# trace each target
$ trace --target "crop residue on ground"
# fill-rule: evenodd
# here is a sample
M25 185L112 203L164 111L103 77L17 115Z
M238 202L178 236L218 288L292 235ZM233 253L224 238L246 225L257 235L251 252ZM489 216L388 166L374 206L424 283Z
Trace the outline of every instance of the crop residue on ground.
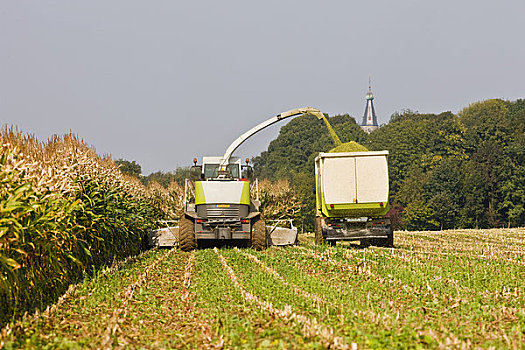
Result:
M303 236L300 246L270 249L260 252L249 249L207 249L189 253L172 250L152 250L108 272L103 272L73 289L53 311L42 316L28 317L3 332L0 339L5 348L75 347L90 348L346 348L441 348L521 348L525 342L525 229L495 229L430 232L396 232L395 248L360 248L354 245L314 246L310 236Z

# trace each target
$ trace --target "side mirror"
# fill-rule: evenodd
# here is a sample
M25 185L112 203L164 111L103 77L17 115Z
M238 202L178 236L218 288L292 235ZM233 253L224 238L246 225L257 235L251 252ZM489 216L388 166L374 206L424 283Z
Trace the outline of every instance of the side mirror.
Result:
M252 167L248 165L243 165L242 168L242 178L245 178L251 181L254 177L254 172Z
M199 166L195 165L190 168L190 180L196 181L197 180L201 180L202 176L202 166Z

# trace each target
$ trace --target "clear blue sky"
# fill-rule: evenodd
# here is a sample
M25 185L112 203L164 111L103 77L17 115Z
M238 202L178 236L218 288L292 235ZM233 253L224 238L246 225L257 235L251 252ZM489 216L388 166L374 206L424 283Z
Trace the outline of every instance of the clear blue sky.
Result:
M524 1L443 1L435 2L410 0L386 1L174 1L140 1L132 0L110 1L45 1L3 0L0 6L0 124L12 124L43 139L72 131L96 148L99 153L138 161L145 174L158 170L166 171L190 164L194 156L221 155L230 142L252 126L279 112L302 106L314 106L331 115L348 113L360 120L364 111L368 79L371 74L379 123L386 123L393 112L409 109L425 112L458 111L470 103L488 98L525 99ZM258 155L278 133L280 124L250 139L235 153L242 157Z

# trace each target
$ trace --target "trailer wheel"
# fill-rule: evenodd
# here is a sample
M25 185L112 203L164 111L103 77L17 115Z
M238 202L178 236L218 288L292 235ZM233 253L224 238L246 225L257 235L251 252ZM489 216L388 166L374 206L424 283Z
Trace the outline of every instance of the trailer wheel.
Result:
M252 228L252 248L256 250L262 250L266 249L267 245L266 228L264 220L262 220L259 216L254 222Z
M372 239L371 242L372 245L380 247L394 247L393 228L390 224L388 227L389 228L389 232L387 236L387 238L376 239Z
M362 248L368 248L372 243L370 239L362 239L358 242L360 242L359 247Z
M197 243L195 237L195 230L193 221L185 217L182 217L179 224L180 230L180 249L187 252L196 249Z
M389 225L389 232L388 236L384 241L384 247L394 247L394 242L393 229L392 225Z
M316 217L315 220L315 244L319 245L324 244L324 239L322 231L321 217Z

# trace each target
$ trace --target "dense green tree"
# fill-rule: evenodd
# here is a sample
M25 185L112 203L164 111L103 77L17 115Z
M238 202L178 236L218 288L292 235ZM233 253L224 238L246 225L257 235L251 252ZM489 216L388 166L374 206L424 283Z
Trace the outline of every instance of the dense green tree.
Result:
M418 230L435 229L439 228L439 223L433 219L434 214L432 208L427 204L423 201L416 201L410 203L404 210L404 224L407 230Z
M423 191L426 202L432 211L434 221L439 223L441 229L449 229L457 227L458 221L458 216L462 203L461 193L462 191L462 175L460 170L462 159L454 158L446 158L429 173L429 179L423 187Z
M471 161L465 161L461 167L462 179L461 192L463 199L463 204L460 209L459 222L458 227L469 228L483 228L488 226L487 219L484 214L488 201L488 191L480 170L475 169L481 165Z
M140 165L133 160L134 161L130 161L123 159L119 159L114 162L118 165L121 172L129 175L134 176L139 178L140 177L142 172L141 167Z
M152 173L147 176L143 177L143 183L147 185L151 182L154 181L167 188L171 182L176 182L180 185L183 186L186 178L189 178L190 167L180 167L171 172L165 172L159 171Z
M420 114L410 111L406 111L401 114L397 113L392 116L389 123L376 131L370 134L366 146L372 150L389 150L389 170L391 181L391 195L397 193L402 182L412 169L416 168L428 170L435 166L441 159L452 154L461 153L461 127L452 113L446 112L438 115L430 114Z

